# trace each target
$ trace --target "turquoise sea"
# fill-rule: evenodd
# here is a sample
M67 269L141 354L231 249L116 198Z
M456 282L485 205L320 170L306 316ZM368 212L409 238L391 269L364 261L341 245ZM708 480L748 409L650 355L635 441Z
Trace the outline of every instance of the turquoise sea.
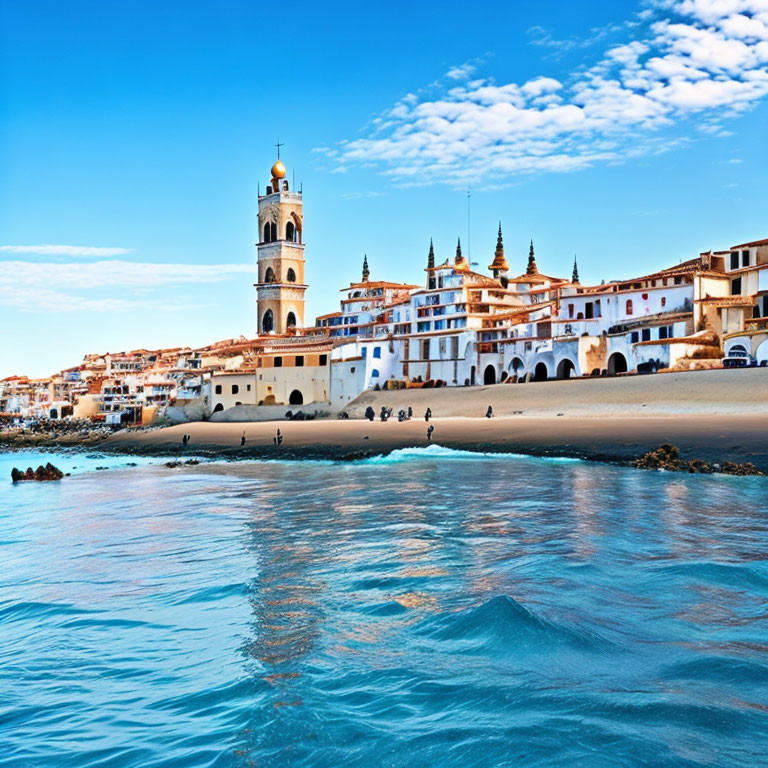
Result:
M434 446L358 463L288 462L209 463L169 470L161 460L0 453L0 766L35 768L335 766L597 766L767 766L768 762L768 481L762 478L673 475L579 462L456 453ZM10 485L10 469L49 461L74 473L59 483Z

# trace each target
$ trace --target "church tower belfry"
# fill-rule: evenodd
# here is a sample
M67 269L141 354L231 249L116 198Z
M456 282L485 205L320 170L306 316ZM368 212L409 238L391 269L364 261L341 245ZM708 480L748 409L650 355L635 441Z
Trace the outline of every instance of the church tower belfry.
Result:
M278 144L278 158L271 170L271 180L264 195L258 196L258 217L259 239L257 246L257 298L258 334L263 335L271 333L283 334L304 326L304 297L307 287L304 281L303 201L302 193L291 190L286 175L286 169L279 156Z

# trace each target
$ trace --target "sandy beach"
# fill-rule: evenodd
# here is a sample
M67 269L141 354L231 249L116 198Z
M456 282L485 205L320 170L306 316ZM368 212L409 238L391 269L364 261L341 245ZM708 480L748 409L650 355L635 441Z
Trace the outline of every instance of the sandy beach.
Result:
M267 457L353 459L403 448L428 445L423 411L430 406L435 427L432 442L455 449L571 457L620 462L631 461L667 442L679 446L682 457L717 462L750 462L768 471L768 369L699 371L698 372L483 387L366 392L346 408L350 419L233 423L196 422L147 432L126 432L112 436L101 446L109 450L178 455L196 453L237 457ZM405 423L362 420L368 404L378 413L382 405L395 409L414 407L414 419ZM272 441L278 426L284 437L283 445L277 448ZM483 418L489 404L494 408L494 419ZM182 435L191 435L189 447L182 449ZM245 432L246 446L239 444Z
M522 453L544 456L565 456L607 461L630 461L666 442L677 445L685 458L702 458L708 461L752 462L761 469L768 470L768 414L756 416L711 415L688 418L669 416L653 416L645 418L599 417L496 417L492 419L438 418L432 421L435 427L432 442L451 448L476 451ZM108 439L101 448L128 452L179 455L215 455L236 458L282 458L355 459L408 447L428 446L425 420L418 418L406 423L354 420L235 424L195 423L142 433L124 433ZM272 442L278 426L284 437L283 446L277 447ZM181 446L184 433L192 437L186 450ZM243 431L246 436L246 446L239 446Z

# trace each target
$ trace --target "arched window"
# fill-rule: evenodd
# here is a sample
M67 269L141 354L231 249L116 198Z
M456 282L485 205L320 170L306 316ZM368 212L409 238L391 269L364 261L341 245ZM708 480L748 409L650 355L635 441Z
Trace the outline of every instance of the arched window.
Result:
M626 300L626 314L628 315L632 315L633 313L633 303L631 299Z
M278 237L277 232L277 226L276 222L270 222L270 242L277 241Z
M274 271L272 267L268 267L265 273L264 278L264 283L272 283L276 282L276 279Z
M262 333L269 333L273 331L274 325L273 311L270 309L264 313L262 320Z
M666 297L661 296L661 307L665 307L666 305Z
M294 283L296 282L296 274L292 267L287 270L286 276L287 282Z
M264 225L263 242L268 243L266 242L270 242L270 225L268 221Z
M286 240L290 242L295 242L295 227L292 221L289 221L286 225Z
M380 375L380 373L378 369L372 369L371 373L371 377L374 378L378 378Z
M286 325L289 327L295 327L297 323L295 314L291 311L292 312L289 312L286 318Z

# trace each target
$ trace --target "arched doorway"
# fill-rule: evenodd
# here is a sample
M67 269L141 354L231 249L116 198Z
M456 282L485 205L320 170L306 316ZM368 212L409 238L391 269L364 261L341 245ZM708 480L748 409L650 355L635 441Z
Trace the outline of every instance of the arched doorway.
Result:
M621 353L616 352L611 355L608 361L608 374L612 376L621 373L627 372L628 368L627 361L624 355Z
M295 313L291 311L288 314L286 318L286 323L287 327L294 327L297 325Z
M291 392L289 398L289 404L294 405L303 405L303 396L301 392L297 389Z
M558 365L556 375L557 379L569 379L574 374L575 368L574 364L569 358L563 358Z
M545 363L541 362L535 366L534 373L534 381L547 381L549 377L548 370Z
M496 371L494 365L489 365L485 367L483 379L485 385L491 385L496 383Z
M213 410L213 414L224 410L223 404L221 403L217 403Z
M271 308L264 313L262 320L262 333L269 333L273 331L274 327L274 317Z

